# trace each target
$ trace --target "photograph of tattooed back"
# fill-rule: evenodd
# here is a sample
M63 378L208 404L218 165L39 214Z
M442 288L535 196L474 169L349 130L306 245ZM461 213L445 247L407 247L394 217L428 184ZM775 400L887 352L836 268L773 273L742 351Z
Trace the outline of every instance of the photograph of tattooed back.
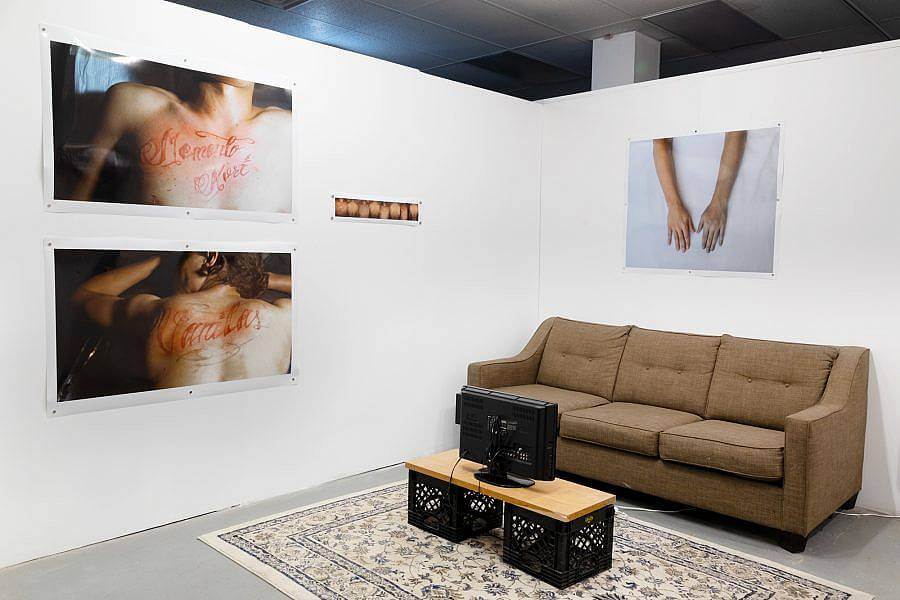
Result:
M179 207L179 211L135 211L168 216L199 214L205 209L234 211L227 218L253 218L252 213L289 215L292 211L292 102L290 89L184 68L58 41L49 41L49 51L52 123L52 195L49 206L54 207L54 201L73 201L96 204L76 207L91 212L124 212L122 206Z
M53 404L74 403L83 399L125 395L133 403L135 394L174 388L192 388L206 384L274 377L292 373L292 346L291 253L69 249L55 248L52 257L54 271L56 395Z

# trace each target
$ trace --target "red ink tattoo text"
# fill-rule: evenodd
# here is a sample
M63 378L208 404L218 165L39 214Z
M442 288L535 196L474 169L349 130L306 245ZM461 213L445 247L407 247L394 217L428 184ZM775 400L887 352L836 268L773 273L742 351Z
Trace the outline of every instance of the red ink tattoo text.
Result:
M239 178L244 177L251 172L252 159L248 154L240 164L226 163L194 178L194 190L205 196L212 196L224 190L227 184L233 180Z
M179 353L197 348L211 341L227 338L239 332L262 329L259 310L243 309L232 307L209 319L197 318L195 311L189 310L163 311L156 328L156 337L161 350L170 353Z
M150 139L142 145L140 151L140 159L143 164L156 167L166 167L183 165L186 161L194 162L217 158L232 158L242 149L248 145L256 144L252 138L239 138L235 136L220 136L210 132L198 130L194 132L196 136L202 140L208 139L211 141L191 143L183 140L180 133L168 127L159 139Z

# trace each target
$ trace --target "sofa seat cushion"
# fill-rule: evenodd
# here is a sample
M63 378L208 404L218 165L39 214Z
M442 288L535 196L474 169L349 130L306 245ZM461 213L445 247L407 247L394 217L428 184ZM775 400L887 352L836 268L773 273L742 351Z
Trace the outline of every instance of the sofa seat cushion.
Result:
M558 418L569 411L607 404L609 401L601 397L581 392L574 391L538 384L530 384L497 388L498 391L553 403L558 404Z
M651 456L658 456L659 433L668 429L701 420L698 416L689 413L648 405L619 402L568 412L561 417L560 436L572 439Z
M713 469L748 478L765 481L780 481L783 477L785 434L781 431L716 420L708 420L670 428L659 434L659 454L662 459Z

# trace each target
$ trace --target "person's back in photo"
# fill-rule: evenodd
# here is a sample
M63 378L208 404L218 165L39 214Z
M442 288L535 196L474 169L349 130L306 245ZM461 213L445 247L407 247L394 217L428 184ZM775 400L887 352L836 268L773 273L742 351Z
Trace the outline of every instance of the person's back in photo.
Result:
M262 255L253 253L211 253L184 253L180 260L174 294L164 298L145 292L126 297L126 291L148 278L160 264L160 257L153 257L110 270L87 280L73 294L72 302L82 309L93 322L123 337L129 337L143 348L143 365L132 365L142 371L156 389L277 375L289 372L291 355L291 298L283 297L271 302L260 298L269 289L290 295L291 276L265 272Z

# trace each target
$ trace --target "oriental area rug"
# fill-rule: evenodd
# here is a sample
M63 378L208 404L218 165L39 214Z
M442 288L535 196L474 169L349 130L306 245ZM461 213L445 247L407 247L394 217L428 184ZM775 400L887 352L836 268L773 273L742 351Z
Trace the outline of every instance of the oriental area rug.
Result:
M649 524L617 512L615 523L612 568L561 591L502 562L500 530L455 544L407 524L407 483L392 484L250 522L202 536L201 540L294 599L365 600L374 598L411 600L424 599L482 600L515 599L566 600L651 598L656 600L709 599L773 600L792 599L829 600L865 600L873 597L813 576Z

